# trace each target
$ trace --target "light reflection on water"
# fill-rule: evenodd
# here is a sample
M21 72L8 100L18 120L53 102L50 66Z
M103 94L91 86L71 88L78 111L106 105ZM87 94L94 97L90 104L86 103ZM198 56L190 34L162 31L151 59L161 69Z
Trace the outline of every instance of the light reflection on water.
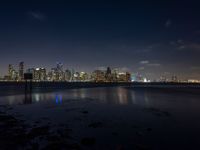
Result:
M54 123L60 122L61 123L70 122L74 128L78 126L74 131L77 131L77 135L81 134L84 135L86 130L87 132L96 136L101 134L96 134L93 129L91 133L89 132L92 130L84 128L94 120L104 122L106 120L108 121L104 123L112 127L108 129L110 134L110 130L121 132L121 138L122 142L124 137L124 144L129 143L125 140L129 140L132 144L132 136L135 132L129 132L134 130L133 125L143 124L141 128L143 131L143 126L146 128L152 128L154 136L150 138L147 137L146 141L157 146L161 139L160 145L162 146L165 142L170 139L173 144L174 140L182 138L183 142L178 143L177 146L182 145L182 143L187 143L184 137L188 137L188 139L192 139L190 142L195 140L195 133L198 134L200 123L199 119L200 117L200 104L199 95L197 94L192 95L188 93L170 92L170 93L164 90L159 91L147 90L142 89L138 90L129 89L118 87L112 88L97 88L75 89L50 92L34 93L31 95L17 95L0 97L0 104L16 105L17 104L28 104L31 108L24 105L20 105L18 111L22 111L22 115L24 113L29 120L34 114L36 118L46 113L46 117L51 117ZM106 142L110 140L109 135L106 140L104 134L108 134L105 128L105 133L98 129L103 135L103 141ZM187 136L180 136L180 132L184 134L187 132ZM85 109L88 113L88 115L82 114ZM85 102L90 105L82 107ZM77 111L76 113L70 113L70 110ZM81 127L83 122L88 122ZM58 109L48 109L50 108L60 108ZM65 119L73 120L73 122L69 121ZM89 118L80 118L84 116ZM91 101L84 101L86 100L93 100ZM167 139L164 137L171 137Z
M62 101L66 101L72 99L83 99L87 98L94 99L101 103L113 104L124 105L133 104L137 104L148 105L148 97L145 92L136 92L132 90L129 90L125 88L117 87L119 88L100 88L78 89L64 90L55 92L43 93L33 93L31 96L30 94L24 95L15 95L0 97L0 103L2 104L6 104L11 105L15 104L40 103L46 103L54 101L56 105L57 104L62 104Z
M95 88L71 89L52 92L45 92L39 93L41 92L25 95L16 95L6 96L0 97L0 104L14 105L19 104L50 104L50 103L54 104L58 104L63 105L61 104L66 103L69 101L76 100L80 101L86 99L92 99L99 103L113 105L138 105L146 107L154 106L158 107L162 106L167 107L178 107L182 106L189 107L187 106L196 107L199 105L199 95L187 95L187 93L179 93L173 92L169 94L168 92L162 91L137 90L128 89L120 87L114 87L112 88ZM185 96L182 95L185 94Z
M62 95L60 94L58 95L57 93L55 96L55 100L56 104L62 104Z

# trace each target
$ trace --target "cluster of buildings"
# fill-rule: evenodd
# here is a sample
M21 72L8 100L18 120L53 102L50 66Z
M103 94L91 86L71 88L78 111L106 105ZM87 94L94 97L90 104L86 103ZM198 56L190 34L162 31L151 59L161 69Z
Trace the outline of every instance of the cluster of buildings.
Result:
M176 75L172 75L171 78L167 78L167 77L163 75L161 76L160 77L159 82L183 82L181 81L180 81Z
M9 64L8 67L8 74L4 76L4 78L3 79L7 81L19 81L23 80L24 76L24 62L20 62L19 65L18 71L17 69L16 71L12 64Z
M131 74L128 72L120 72L119 69L111 69L109 66L108 68L103 70L101 69L94 70L92 73L80 72L76 71L73 69L68 69L64 70L63 65L62 63L57 63L56 66L49 71L48 72L46 68L29 68L25 70L24 63L25 62L20 62L17 70L14 68L12 64L8 64L8 74L2 79L5 81L23 81L24 79L24 73L31 73L33 77L33 81L59 81L78 82L91 82L89 81L98 82L130 82L132 81Z
M116 68L112 69L108 67L104 69L97 69L90 73L84 72L80 72L76 71L73 69L64 69L62 63L57 63L55 67L50 69L48 72L46 68L31 68L25 69L24 64L24 62L20 62L17 69L16 70L12 64L8 64L8 73L2 78L0 80L7 81L24 81L24 73L27 73L32 74L33 80L34 81L56 81L77 82L150 82L150 80L149 80L138 73L132 73L125 71L119 71L121 70ZM179 80L177 76L173 75L170 79L165 76L160 76L160 79L152 81L155 82L183 82L196 83L200 83L200 81L198 80L194 80L192 79L183 81Z

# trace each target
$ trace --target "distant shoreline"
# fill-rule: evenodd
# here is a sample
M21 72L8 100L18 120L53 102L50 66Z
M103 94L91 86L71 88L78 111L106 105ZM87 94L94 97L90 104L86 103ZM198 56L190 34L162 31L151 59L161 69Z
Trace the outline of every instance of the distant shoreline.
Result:
M138 91L136 90L145 91L151 91L158 92L156 91L171 92L184 92L188 93L189 92L197 94L200 93L200 84L196 83L163 83L159 82L149 83L129 82L102 82L98 83L92 82L33 82L32 85L32 91L33 93L37 93L54 92L60 90L74 89L89 88L101 88L118 87L127 88L125 89L133 90ZM25 82L0 82L0 96L4 96L15 95L24 94L25 92Z
M39 82L32 82L32 87L35 88L58 88L62 89L75 88L83 88L102 87L111 87L120 86L134 88L200 88L200 83L189 83L163 82L152 82L148 83L136 82L54 82L43 81ZM20 88L24 89L26 83L24 81L20 82L9 81L7 82L5 81L1 82L0 80L0 89L11 89L13 88L22 89ZM30 84L29 82L28 85Z

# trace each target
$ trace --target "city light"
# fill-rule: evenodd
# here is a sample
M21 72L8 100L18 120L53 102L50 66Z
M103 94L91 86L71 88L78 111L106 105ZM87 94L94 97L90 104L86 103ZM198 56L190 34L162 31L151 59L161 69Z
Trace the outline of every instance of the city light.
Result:
M138 73L131 73L127 71L126 72L120 71L120 68L113 68L107 67L107 69L102 69L100 68L95 70L91 72L87 72L83 71L80 72L73 69L64 69L63 67L63 63L59 63L59 62L56 63L56 67L52 68L48 71L47 69L43 67L29 68L25 69L24 64L24 62L20 62L19 65L18 72L11 63L8 66L8 74L1 78L0 80L3 81L12 81L19 82L24 81L24 73L28 73L32 74L33 78L33 81L38 82L44 81L47 82L142 82L146 83L153 82L174 82L179 83L177 82L186 83L200 83L200 81L195 79L181 80L175 75L172 75L171 78L167 78L166 76L162 75L159 79L151 80L146 76L144 76L141 74L137 72Z

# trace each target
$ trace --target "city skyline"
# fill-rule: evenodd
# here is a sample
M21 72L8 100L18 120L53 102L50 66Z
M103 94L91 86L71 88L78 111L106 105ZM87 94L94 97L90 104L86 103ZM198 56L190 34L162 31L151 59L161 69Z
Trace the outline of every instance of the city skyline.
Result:
M199 83L200 81L200 80L193 78L186 78L184 79L179 76L175 74L162 74L157 78L151 78L147 75L142 74L139 72L131 72L128 68L124 68L116 67L114 68L109 66L105 67L97 67L91 71L90 72L83 70L77 70L73 68L65 67L63 63L59 62L58 62L53 66L49 69L44 66L42 67L32 67L26 66L26 64L22 61L20 61L18 65L18 66L12 64L8 64L7 71L7 72L4 76L0 77L1 81L24 81L24 73L31 73L33 77L33 81L66 81L73 82L81 81L109 82L180 82ZM147 62L142 62L145 63Z
M156 1L147 2L143 1L137 2L130 2L126 1L122 2L116 1L114 4L112 1L90 2L85 1L69 2L60 1L47 3L36 1L32 1L28 2L24 1L11 3L7 2L2 2L0 6L0 17L1 21L0 28L0 48L1 52L0 67L0 76L7 74L7 65L11 62L18 64L22 59L29 67L43 67L50 69L57 61L62 62L66 68L73 68L80 71L92 72L95 68L103 66L109 66L113 68L127 68L131 72L138 72L152 79L156 79L165 74L171 76L175 74L182 79L200 79L200 61L198 57L200 53L200 11L198 7L199 2L176 1L164 1L160 2Z

